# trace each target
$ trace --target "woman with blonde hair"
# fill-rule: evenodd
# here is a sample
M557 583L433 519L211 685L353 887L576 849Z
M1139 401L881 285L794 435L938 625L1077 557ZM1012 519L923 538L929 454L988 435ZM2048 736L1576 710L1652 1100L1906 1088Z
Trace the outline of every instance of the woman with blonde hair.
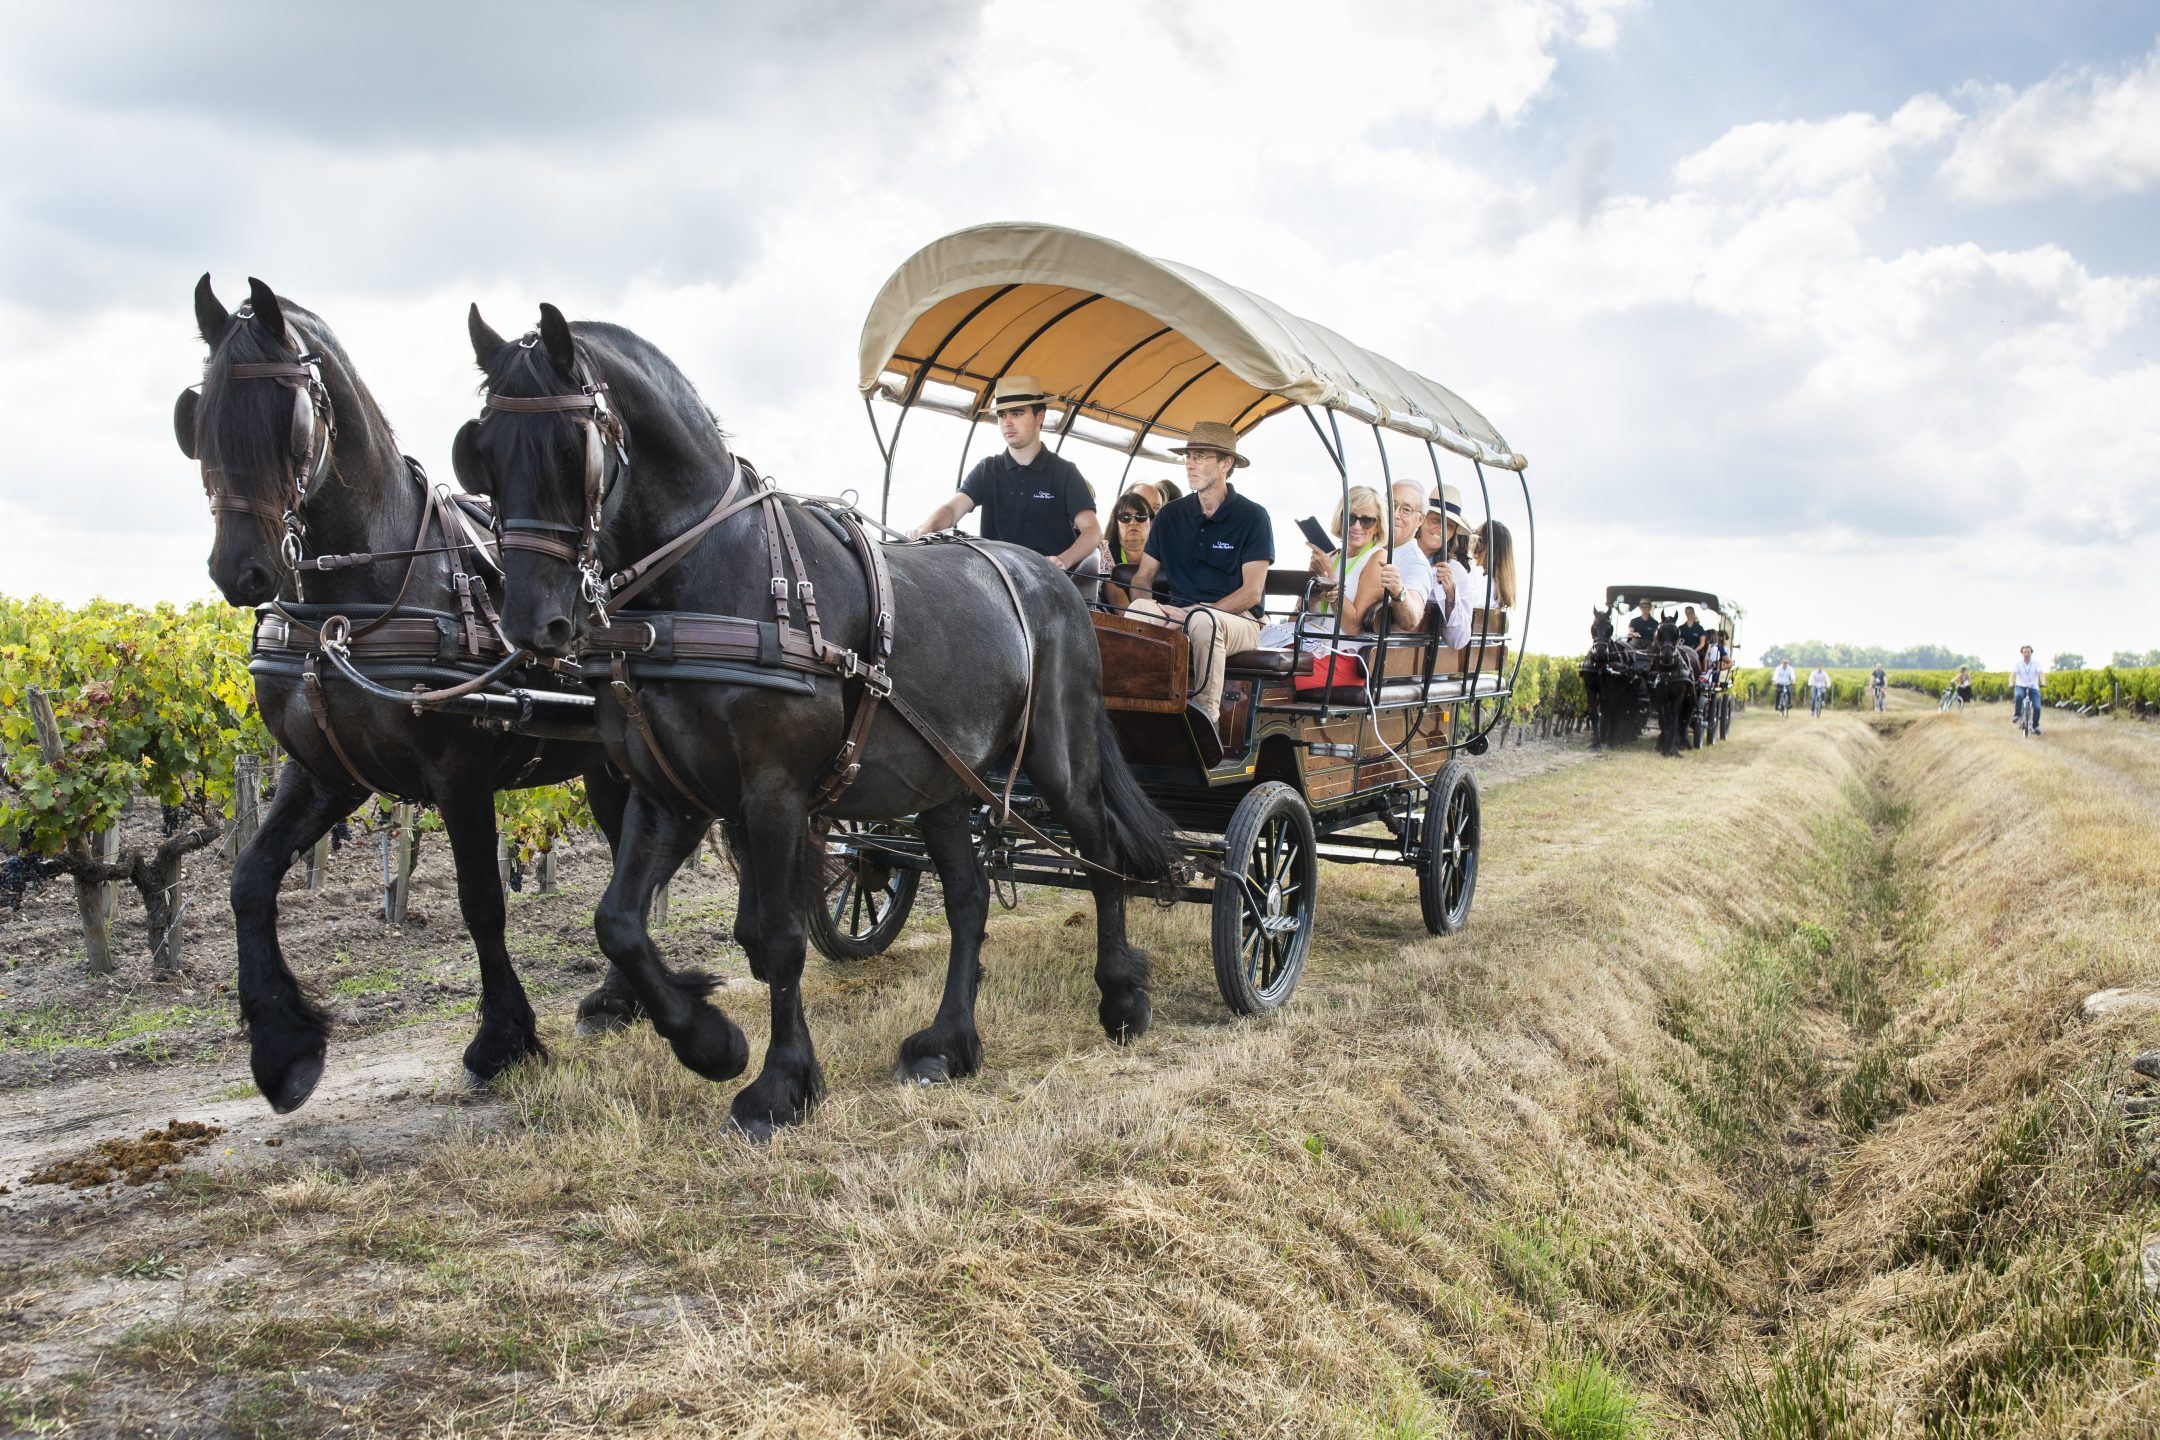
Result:
M1311 545L1310 573L1318 580L1308 617L1333 616L1341 596L1350 597L1341 614L1346 634L1376 629L1383 603L1394 607L1398 625L1416 625L1419 601L1411 595L1386 549L1386 521L1382 499L1373 488L1361 485L1350 488L1329 530L1344 543L1331 554ZM1283 640L1263 640L1263 644L1283 644Z

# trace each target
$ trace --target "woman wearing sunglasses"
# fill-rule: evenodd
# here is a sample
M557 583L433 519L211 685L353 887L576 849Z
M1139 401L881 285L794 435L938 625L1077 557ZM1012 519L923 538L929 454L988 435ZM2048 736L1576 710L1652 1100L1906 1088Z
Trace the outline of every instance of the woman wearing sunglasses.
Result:
M1138 564L1143 554L1156 509L1147 490L1136 486L1121 495L1113 509L1110 530L1105 542L1109 562L1106 574L1122 564ZM1128 588L1106 579L1103 587L1106 601L1116 608L1130 607L1133 598Z
M1415 627L1422 618L1422 597L1409 587L1385 550L1386 534L1381 497L1371 487L1352 486L1329 531L1344 542L1331 554L1311 546L1310 572L1324 583L1317 587L1306 627L1310 634L1319 617L1332 617L1340 595L1351 597L1343 613L1343 633L1367 633L1377 628L1383 604L1393 607L1392 621L1397 628ZM1268 626L1262 644L1288 644L1288 627Z

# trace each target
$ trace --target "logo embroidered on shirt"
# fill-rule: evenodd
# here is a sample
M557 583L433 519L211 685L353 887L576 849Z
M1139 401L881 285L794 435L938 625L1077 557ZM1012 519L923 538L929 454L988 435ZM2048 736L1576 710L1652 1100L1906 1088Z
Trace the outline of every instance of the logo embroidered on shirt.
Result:
M1216 550L1228 551L1236 548L1234 543L1226 540L1214 542L1212 548Z
M1057 498L1054 492L1046 491L1038 491L1033 494L1032 498L1039 500L1053 500Z

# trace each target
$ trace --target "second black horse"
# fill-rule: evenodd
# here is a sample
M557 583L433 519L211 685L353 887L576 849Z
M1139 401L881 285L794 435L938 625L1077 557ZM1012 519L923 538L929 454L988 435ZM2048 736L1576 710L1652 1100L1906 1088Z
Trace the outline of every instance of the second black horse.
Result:
M854 717L877 679L738 669L736 681L669 677L645 655L586 650L583 665L597 685L599 727L611 761L633 779L615 875L595 918L599 938L682 1063L713 1081L740 1075L749 1060L744 1032L697 989L677 983L662 963L647 927L648 901L716 816L725 827L742 872L735 936L770 993L771 1034L761 1074L731 1102L734 1121L753 1136L802 1119L824 1089L800 994L809 907L824 858L810 823ZM565 319L546 305L536 332L508 343L472 311L470 335L489 390L486 414L462 428L452 450L460 482L492 497L510 535L531 537L506 551L505 631L511 643L550 656L567 655L615 576L681 538L754 486L689 381L656 347L623 327ZM1136 1039L1149 1025L1148 960L1126 937L1126 883L1166 881L1178 861L1168 821L1143 793L1119 753L1102 700L1098 652L1087 610L1067 576L1017 547L914 544L883 547L891 587L891 692L974 771L1023 751L1020 770L1094 871L1099 1021L1112 1039ZM843 528L786 499L800 552L783 563L774 504L750 503L699 532L610 630L657 637L684 617L736 617L754 633L814 606L832 645L873 655L878 604ZM951 941L943 998L931 1023L902 1042L904 1075L927 1084L974 1073L982 1060L974 1013L989 892L970 826L977 795L889 703L865 740L858 777L824 813L854 820L912 819L942 880Z

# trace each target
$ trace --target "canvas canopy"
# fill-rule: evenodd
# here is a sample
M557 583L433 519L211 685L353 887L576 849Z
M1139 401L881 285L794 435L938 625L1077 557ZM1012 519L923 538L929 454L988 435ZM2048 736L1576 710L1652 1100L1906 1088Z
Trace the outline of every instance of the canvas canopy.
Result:
M1607 589L1607 607L1633 607L1645 599L1655 604L1691 605L1709 609L1726 616L1738 616L1741 612L1737 604L1722 602L1715 593L1660 586L1612 586Z
M970 414L1003 374L1032 374L1052 397L1053 424L1068 429L1078 417L1107 424L1139 441L1158 435L1183 436L1200 420L1225 421L1242 434L1276 412L1297 405L1321 406L1437 444L1490 465L1520 471L1525 465L1482 414L1449 390L1326 329L1191 267L1147 257L1117 242L1075 230L1041 224L995 223L955 232L917 251L888 279L869 312L860 342L860 390L915 404L932 381L971 395Z

